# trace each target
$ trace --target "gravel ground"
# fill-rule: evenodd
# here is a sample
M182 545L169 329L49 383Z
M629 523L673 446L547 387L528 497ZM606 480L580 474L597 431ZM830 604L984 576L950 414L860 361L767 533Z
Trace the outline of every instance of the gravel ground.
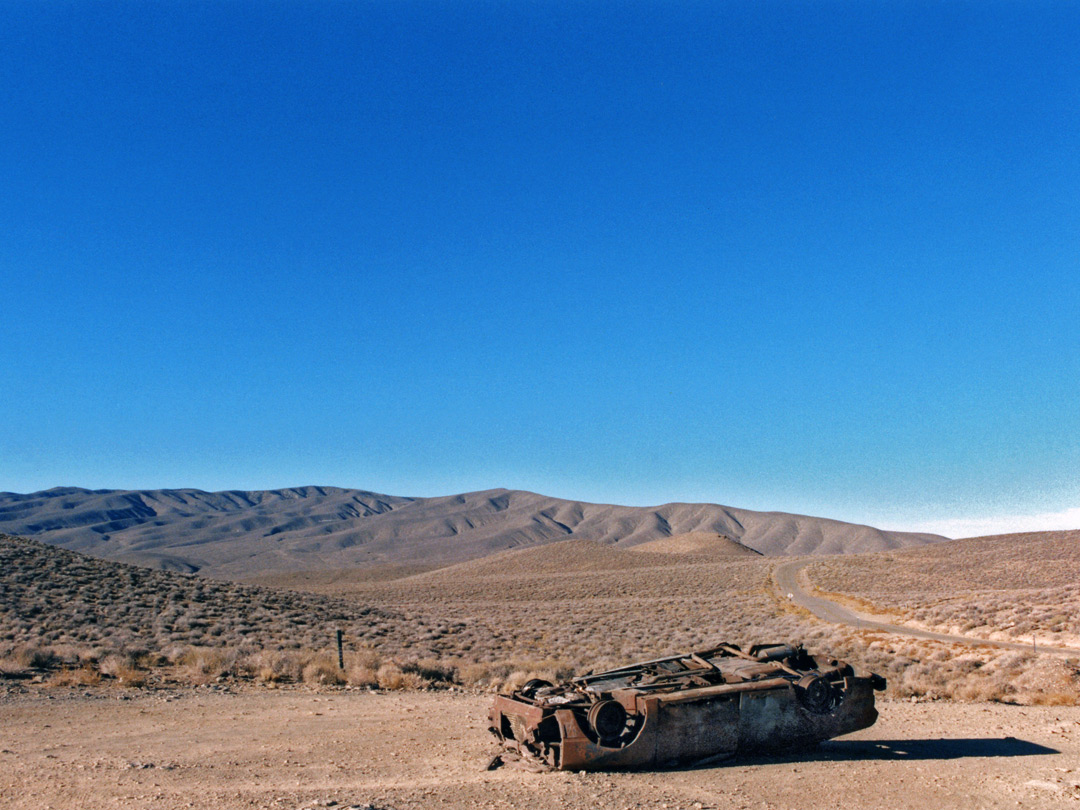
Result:
M485 725L489 697L451 693L388 693L202 688L168 692L10 688L0 694L0 808L161 808L379 808L584 808L606 810L637 808L790 808L796 810L819 808L1080 808L1080 708L881 701L879 722L873 727L796 756L738 761L719 767L620 774L529 773L509 769L483 770L495 747Z

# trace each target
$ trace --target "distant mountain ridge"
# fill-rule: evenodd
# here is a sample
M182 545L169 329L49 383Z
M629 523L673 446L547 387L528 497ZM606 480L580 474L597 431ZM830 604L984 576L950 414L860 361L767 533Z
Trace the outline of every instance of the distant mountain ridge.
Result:
M385 564L415 563L447 565L514 548L525 548L568 539L587 539L620 546L630 546L693 532L714 532L765 555L861 553L921 545L946 539L937 535L894 532L827 519L776 512L759 512L710 504L671 503L655 507L632 507L568 501L523 491L500 489L438 497L403 497L335 487L309 486L275 490L205 492L194 488L132 491L57 488L31 494L0 493L0 532L26 536L99 557L157 568L232 578L301 570L322 570Z

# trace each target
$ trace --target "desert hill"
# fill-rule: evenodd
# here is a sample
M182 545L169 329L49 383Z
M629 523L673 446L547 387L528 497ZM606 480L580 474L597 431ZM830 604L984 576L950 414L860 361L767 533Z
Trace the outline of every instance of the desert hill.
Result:
M397 587L430 587L439 582L452 583L463 581L502 580L588 573L605 573L725 562L747 557L760 560L761 554L721 535L701 532L674 536L627 547L606 544L593 540L564 540L524 549L514 549L447 566L392 564L322 571L304 571L247 577L244 581L275 587L333 594L348 594L392 582Z
M409 577L410 587L437 582L451 583L463 580L485 580L543 576L653 569L692 564L709 555L692 555L652 550L658 544L665 544L673 537L624 548L592 540L566 540L531 548L509 550ZM730 547L742 548L745 554L760 559L760 554L731 541L721 545L722 552L712 562L720 562L725 558L744 556L738 552L728 551Z
M836 572L830 582L838 582L842 571L848 583L881 594L892 592L902 596L918 593L924 598L953 596L960 592L978 592L1003 589L1014 590L1080 586L1080 530L1032 532L959 539L923 547L891 550L883 554L855 555L815 563L814 570Z
M856 605L869 606L925 628L989 638L1043 642L1052 646L1080 647L1080 530L1022 533L955 540L929 546L873 554L823 558L806 568L809 578L819 589L854 599Z
M632 507L568 501L528 492L500 489L441 497L415 498L383 495L361 490L311 486L280 490L209 492L191 489L130 491L59 488L30 494L0 493L0 530L112 560L226 578L241 578L287 572L364 568L390 564L444 566L514 548L526 548L571 539L628 547L674 536L702 532L721 535L762 554L840 554L886 550L941 541L941 536L893 532L827 519L772 512L758 512L710 504L673 503L655 507Z
M400 635L400 616L344 599L208 580L197 576L155 570L93 558L32 540L0 534L0 644L105 645L118 648L141 648L159 651L174 645L252 646L263 648L327 647L333 628L342 627L358 640Z
M760 553L726 536L710 532L692 532L646 542L632 547L633 551L641 553L680 555L689 555L697 557L732 557L761 555Z
M635 567L635 555L621 548L592 540L564 540L541 546L500 552L481 558L467 561L408 578L410 583L455 582L463 580L487 580L495 578L515 579L524 576L554 575L586 572L617 571Z
M943 576L955 583L960 569L964 571L965 587L1045 587L1080 583L1080 530L1069 530L1019 533L959 539L946 543L939 549L909 549L897 552L896 556L907 564L939 566Z

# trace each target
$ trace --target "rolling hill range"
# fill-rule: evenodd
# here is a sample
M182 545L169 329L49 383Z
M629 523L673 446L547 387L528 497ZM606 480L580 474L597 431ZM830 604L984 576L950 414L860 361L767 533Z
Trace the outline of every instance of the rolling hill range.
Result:
M94 556L156 568L227 578L241 578L287 572L368 568L385 565L444 566L515 548L526 548L571 539L628 547L693 533L717 535L765 555L862 553L928 544L944 539L936 535L893 532L838 521L776 512L758 512L710 504L673 503L655 507L630 507L568 501L528 492L499 489L450 496L415 498L383 495L361 490L311 486L277 490L209 492L191 489L130 491L59 488L30 494L0 493L0 532L25 536Z

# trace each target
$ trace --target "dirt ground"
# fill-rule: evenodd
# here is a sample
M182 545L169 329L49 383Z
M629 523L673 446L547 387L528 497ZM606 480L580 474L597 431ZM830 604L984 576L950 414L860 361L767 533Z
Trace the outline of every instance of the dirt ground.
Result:
M246 690L234 694L219 687L166 692L52 689L0 694L0 808L53 808L259 808L370 807L383 809L426 808L683 808L883 808L1080 808L1080 708L879 701L881 716L876 726L797 756L749 760L699 769L617 774L528 773L504 768L490 773L483 768L495 749L486 728L487 696L446 693L373 693L362 691Z

